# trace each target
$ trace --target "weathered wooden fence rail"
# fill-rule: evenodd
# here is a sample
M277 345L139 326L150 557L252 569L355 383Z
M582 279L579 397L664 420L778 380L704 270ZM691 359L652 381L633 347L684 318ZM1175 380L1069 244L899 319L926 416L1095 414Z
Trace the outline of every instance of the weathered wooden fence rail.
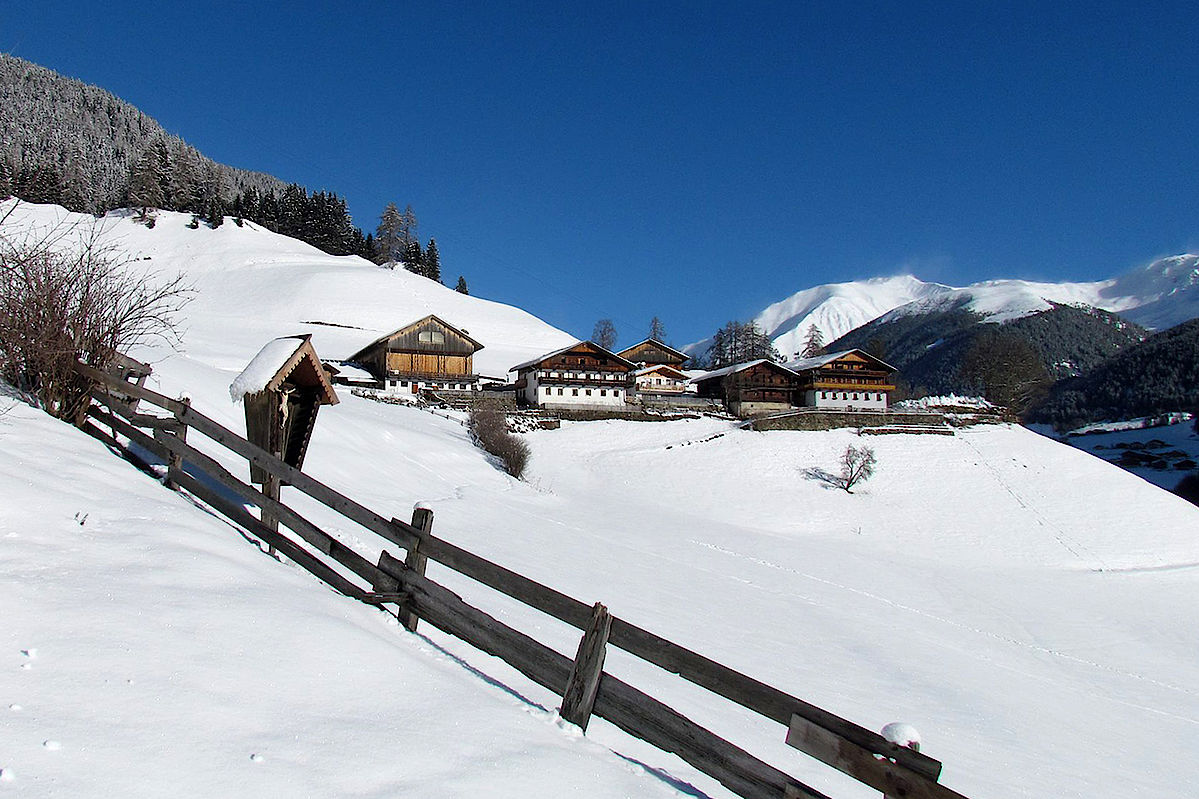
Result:
M189 402L172 399L79 363L77 371L96 385L85 431L128 452L122 438L167 464L166 485L186 490L342 594L375 605L395 605L402 624L414 631L421 620L505 661L533 681L563 697L562 717L585 728L592 714L688 762L739 795L754 799L828 798L816 790L700 726L658 700L603 671L605 648L614 646L786 727L785 742L891 797L922 799L965 799L937 782L942 766L937 760L886 740L880 735L609 614L602 605L591 606L432 535L432 512L418 507L411 523L382 516L307 475L195 410ZM403 561L382 550L376 562L339 541L281 501L248 484L186 439L190 428L406 552ZM485 613L425 575L425 561L432 560L584 632L575 661ZM138 413L132 397L169 413L170 417ZM276 521L299 539L294 540L271 524ZM255 517L241 502L258 507L260 517Z

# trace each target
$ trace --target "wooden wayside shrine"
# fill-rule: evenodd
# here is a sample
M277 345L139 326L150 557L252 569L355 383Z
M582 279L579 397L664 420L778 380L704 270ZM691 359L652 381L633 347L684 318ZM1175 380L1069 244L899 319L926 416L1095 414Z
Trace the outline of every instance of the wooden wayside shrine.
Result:
M780 726L778 739L893 799L966 799L940 783L941 762L610 614L604 604L587 604L432 535L433 509L418 504L410 523L378 514L299 470L312 421L292 407L292 396L315 407L337 401L307 338L268 344L243 375L241 387L252 402L258 441L242 438L185 403L82 364L75 371L94 385L83 429L155 474L165 464L167 485L184 490L345 596L379 607L393 608L407 629L415 630L419 620L499 658L536 683L562 696L561 717L585 729L592 716L602 718L620 729L682 759L745 799L829 799L826 795L605 670L605 651L613 646ZM582 632L574 660L484 611L425 574L430 560ZM267 490L270 483L289 485L337 513L349 533L353 525L378 537L378 545L364 544L370 537L355 530L347 537L358 542L352 547L321 529ZM226 469L203 449L223 448L245 459L267 480L260 491ZM156 407L166 415L136 412L128 397ZM404 558L392 556L383 546L405 550ZM242 503L258 506L262 518L256 518ZM162 459L158 468L145 461L146 455Z

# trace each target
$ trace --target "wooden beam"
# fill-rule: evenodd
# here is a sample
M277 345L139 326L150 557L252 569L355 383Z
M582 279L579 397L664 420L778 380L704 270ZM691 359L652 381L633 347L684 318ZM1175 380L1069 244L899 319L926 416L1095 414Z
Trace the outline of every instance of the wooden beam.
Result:
M895 799L966 799L962 795L925 776L901 767L887 758L881 758L861 747L798 715L793 715L786 739L786 743L834 767L859 781L884 793L887 797Z
M580 642L570 676L562 693L563 699L559 715L567 721L576 724L585 732L591 715L602 674L611 622L611 617L606 607L600 603L595 603L591 621Z
M427 565L427 556L421 552L421 539L418 539L407 551L405 565L412 573L424 576ZM423 535L425 541L430 536L433 523L434 514L430 508L417 507L413 510L411 526L417 530ZM400 606L398 617L405 628L413 632L417 629L419 618L411 609Z

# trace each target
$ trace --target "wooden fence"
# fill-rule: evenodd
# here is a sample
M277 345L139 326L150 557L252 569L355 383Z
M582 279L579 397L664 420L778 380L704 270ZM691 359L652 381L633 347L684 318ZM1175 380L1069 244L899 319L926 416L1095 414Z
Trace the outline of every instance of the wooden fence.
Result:
M686 761L739 795L752 799L828 799L823 794L706 729L651 696L603 671L606 647L619 648L785 727L785 742L892 798L965 799L937 782L942 764L926 755L887 741L883 736L609 614L603 604L588 605L432 535L433 512L418 507L411 522L385 518L287 464L195 410L187 401L175 400L79 363L76 371L95 385L84 430L138 461L137 449L151 453L167 465L166 485L185 490L344 595L377 606L396 606L398 618L412 631L423 621L507 662L531 680L562 697L561 716L585 729L592 714ZM204 436L404 551L402 561L385 550L370 559L333 537L283 503L243 481L187 440L188 430ZM574 661L465 602L461 597L425 576L425 565L430 559L584 632ZM138 413L138 401L143 401L168 415ZM257 518L242 503L259 508Z

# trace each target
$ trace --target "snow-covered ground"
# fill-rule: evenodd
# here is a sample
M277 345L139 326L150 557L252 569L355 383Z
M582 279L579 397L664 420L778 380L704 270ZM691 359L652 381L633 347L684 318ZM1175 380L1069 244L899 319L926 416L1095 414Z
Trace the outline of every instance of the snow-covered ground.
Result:
M1199 650L1188 618L1199 589L1199 509L1100 459L1015 426L980 426L949 436L871 437L879 471L851 495L804 477L806 467L833 469L846 446L864 442L850 431L758 433L710 417L665 423L591 422L527 434L533 453L526 481L514 481L469 442L460 419L341 394L341 404L321 411L304 469L381 513L406 518L418 500L432 504L438 535L777 686L873 729L902 720L923 733L923 751L946 763L942 782L971 797L1191 797L1193 753L1199 745ZM277 796L640 795L730 796L697 771L595 719L583 740L554 725L556 698L501 663L433 631L406 634L382 614L337 597L295 568L272 561L228 527L138 474L68 428L19 407L1 418L0 601L7 622L0 639L0 766L15 777L0 787L27 796L163 795ZM431 311L462 322L494 354L553 348L564 335L516 309L472 298L469 306L423 279L324 255L270 234L233 227L193 231L167 213L153 230L117 220L159 271L183 271L198 284L180 353L158 351L152 385L174 395L187 390L199 410L238 430L244 427L227 387L267 340L312 331L318 352L328 358ZM878 795L784 745L785 730L615 651L607 669L835 798ZM432 564L428 573L498 617L573 656L578 633ZM373 555L377 540L286 488L283 496L332 533ZM374 328L369 332L300 324L306 320Z
M1151 426L1136 426L1135 421L1090 425L1085 434L1069 435L1063 439L1065 443L1119 465L1151 483L1167 490L1173 490L1186 474L1197 469L1199 462L1199 437L1194 428L1189 414L1178 414L1178 421L1174 424ZM1051 431L1043 431L1048 435L1052 435Z

